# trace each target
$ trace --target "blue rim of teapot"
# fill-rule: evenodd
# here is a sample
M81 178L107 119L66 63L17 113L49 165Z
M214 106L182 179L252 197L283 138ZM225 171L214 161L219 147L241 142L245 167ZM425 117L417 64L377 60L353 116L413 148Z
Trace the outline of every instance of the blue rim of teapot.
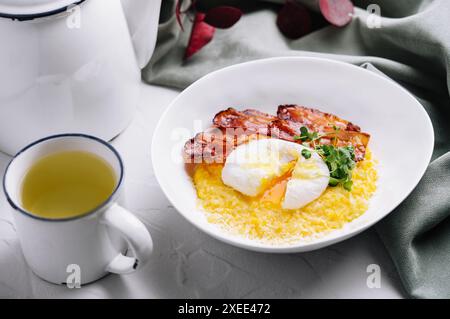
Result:
M74 1L71 5L67 5L57 9L49 11L39 13L31 14L12 14L4 13L0 12L0 18L5 18L20 21L28 21L32 20L46 17L58 14L63 12L67 10L70 6L75 5L79 5L87 0L77 0L79 1L74 0Z

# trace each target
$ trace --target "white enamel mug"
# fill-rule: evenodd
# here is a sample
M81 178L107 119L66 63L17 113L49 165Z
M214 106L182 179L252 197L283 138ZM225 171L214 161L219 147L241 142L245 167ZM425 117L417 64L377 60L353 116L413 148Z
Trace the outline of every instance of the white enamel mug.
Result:
M48 137L35 142L24 148L12 159L5 172L3 182L4 191L11 208L24 256L29 266L36 275L50 282L58 284L72 283L78 278L70 275L76 270L80 285L86 284L96 280L110 273L124 274L133 272L143 266L149 258L153 249L152 239L144 224L136 217L117 203L123 191L123 180L124 170L123 163L117 151L109 144L104 141L92 136L80 134L63 134ZM44 156L58 152L75 150L93 153L107 161L115 171L117 178L117 184L114 191L107 200L95 209L84 214L73 218L57 219L47 219L34 215L23 208L21 202L21 188L23 179L31 165ZM127 251L131 252L133 257L125 256Z

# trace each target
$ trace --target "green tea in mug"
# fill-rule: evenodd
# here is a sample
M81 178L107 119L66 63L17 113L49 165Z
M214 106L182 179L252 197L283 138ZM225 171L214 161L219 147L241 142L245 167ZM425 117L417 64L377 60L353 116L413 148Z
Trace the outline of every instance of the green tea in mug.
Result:
M96 208L106 201L115 189L117 182L115 173L110 164L97 155L83 151L65 151L46 156L38 160L30 167L23 180L21 196L23 209L37 216L52 219L68 218L82 215Z

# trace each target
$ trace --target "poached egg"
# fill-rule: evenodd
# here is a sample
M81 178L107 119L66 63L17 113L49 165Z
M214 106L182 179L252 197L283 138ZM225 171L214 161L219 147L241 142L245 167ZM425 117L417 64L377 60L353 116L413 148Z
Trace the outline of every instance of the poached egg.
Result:
M225 185L229 186L243 194L252 197L258 196L274 185L274 181L285 178L287 181L284 195L281 202L282 209L299 209L319 197L324 192L328 185L330 176L328 167L321 157L314 151L300 144L277 139L268 138L256 140L240 145L228 155L222 173L222 180ZM307 160L301 153L305 149L309 151L311 155Z

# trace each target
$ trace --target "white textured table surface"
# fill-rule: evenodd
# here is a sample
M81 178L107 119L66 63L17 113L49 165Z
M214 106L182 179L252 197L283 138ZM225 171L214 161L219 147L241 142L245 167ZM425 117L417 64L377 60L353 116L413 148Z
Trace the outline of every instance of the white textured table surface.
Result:
M155 250L152 260L139 272L124 276L112 275L79 289L72 289L47 283L41 280L30 271L24 261L6 201L2 191L0 197L0 297L7 298L235 298L400 298L404 296L398 276L391 261L375 231L371 229L342 243L313 252L300 254L274 255L250 252L224 244L200 232L177 213L162 193L153 175L150 157L150 144L153 130L164 109L178 93L172 90L143 84L141 101L137 115L126 131L114 140L113 144L122 155L126 166L126 204L148 227L154 240ZM378 264L381 268L381 288L368 288L366 282L368 274L365 269L371 264ZM4 170L10 158L0 152L0 171Z

